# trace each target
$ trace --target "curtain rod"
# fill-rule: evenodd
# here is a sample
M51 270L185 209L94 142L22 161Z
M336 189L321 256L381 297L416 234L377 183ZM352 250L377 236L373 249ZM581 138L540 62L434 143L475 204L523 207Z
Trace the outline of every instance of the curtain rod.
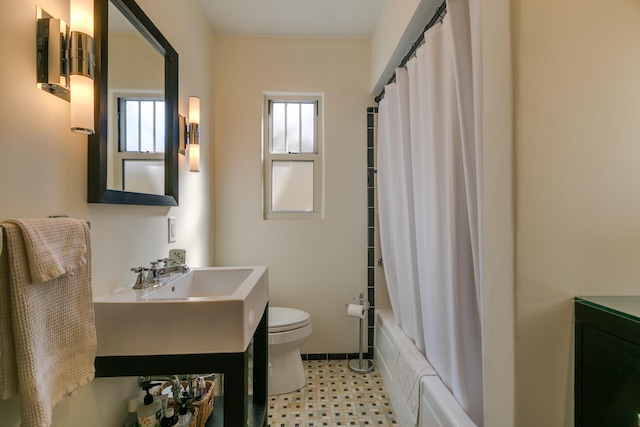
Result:
M401 62L398 67L404 67L409 60L415 55L417 49L423 44L424 40L424 36L425 32L442 19L446 14L446 0L438 7L438 8L433 16L424 29L421 33L419 37L412 45L409 51L405 56ZM375 103L379 103L384 97L385 91L384 86L379 95L374 98ZM388 85L396 80L396 75L395 70L394 72L386 84Z

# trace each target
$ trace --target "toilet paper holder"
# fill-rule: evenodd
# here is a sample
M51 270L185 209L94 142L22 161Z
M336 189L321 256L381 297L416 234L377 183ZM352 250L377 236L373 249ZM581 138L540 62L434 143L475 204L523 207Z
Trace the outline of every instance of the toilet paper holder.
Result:
M352 372L365 374L371 372L373 369L373 362L368 359L363 359L363 334L364 318L369 313L370 303L364 298L364 294L362 292L357 296L352 299L360 301L360 305L364 306L364 316L359 318L359 358L349 360L348 365L349 368ZM346 304L348 309L349 304Z
M360 296L353 297L353 300L360 301L360 305L364 305L366 310L370 309L370 305L369 301L364 298L364 294L362 292L358 295ZM345 304L346 307L350 306L348 305L350 304Z
M347 308L347 315L351 317L356 317L362 319L366 316L370 307L369 302L365 300L362 293L358 297L354 297L353 299L359 301L359 304L344 304Z

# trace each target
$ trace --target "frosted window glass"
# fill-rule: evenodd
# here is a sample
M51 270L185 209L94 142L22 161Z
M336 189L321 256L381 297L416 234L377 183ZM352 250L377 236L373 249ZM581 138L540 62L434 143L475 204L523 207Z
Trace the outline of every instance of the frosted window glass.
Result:
M140 101L140 150L143 152L151 152L155 151L154 124L154 101Z
M288 103L286 110L286 124L287 130L286 134L287 146L287 151L290 153L300 153L300 104L294 103Z
M285 108L285 104L281 103L273 103L272 108L272 143L271 152L276 153L286 153L285 134L285 125L286 121Z
M313 162L309 161L272 161L272 211L312 212L314 208L313 203Z
M304 103L306 104L301 104L301 127L300 131L301 135L301 153L311 153L315 152L314 135L315 104Z
M125 125L125 140L126 142L125 151L139 151L139 141L138 137L139 133L139 103L136 101L127 101L125 107L126 120Z
M164 160L123 160L123 189L126 191L156 194L164 194Z

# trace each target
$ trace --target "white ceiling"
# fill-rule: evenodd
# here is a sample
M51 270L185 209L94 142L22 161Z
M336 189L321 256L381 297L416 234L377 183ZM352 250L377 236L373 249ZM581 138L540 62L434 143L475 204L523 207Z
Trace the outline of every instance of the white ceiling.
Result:
M197 0L210 21L216 34L233 35L295 36L318 37L371 37L384 0Z

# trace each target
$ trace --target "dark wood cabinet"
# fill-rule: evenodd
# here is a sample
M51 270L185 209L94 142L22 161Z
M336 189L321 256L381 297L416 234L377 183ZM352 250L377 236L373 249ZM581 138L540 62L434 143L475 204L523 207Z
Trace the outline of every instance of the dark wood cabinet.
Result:
M580 427L640 427L640 297L616 296L618 297L583 297L575 299L575 426Z

